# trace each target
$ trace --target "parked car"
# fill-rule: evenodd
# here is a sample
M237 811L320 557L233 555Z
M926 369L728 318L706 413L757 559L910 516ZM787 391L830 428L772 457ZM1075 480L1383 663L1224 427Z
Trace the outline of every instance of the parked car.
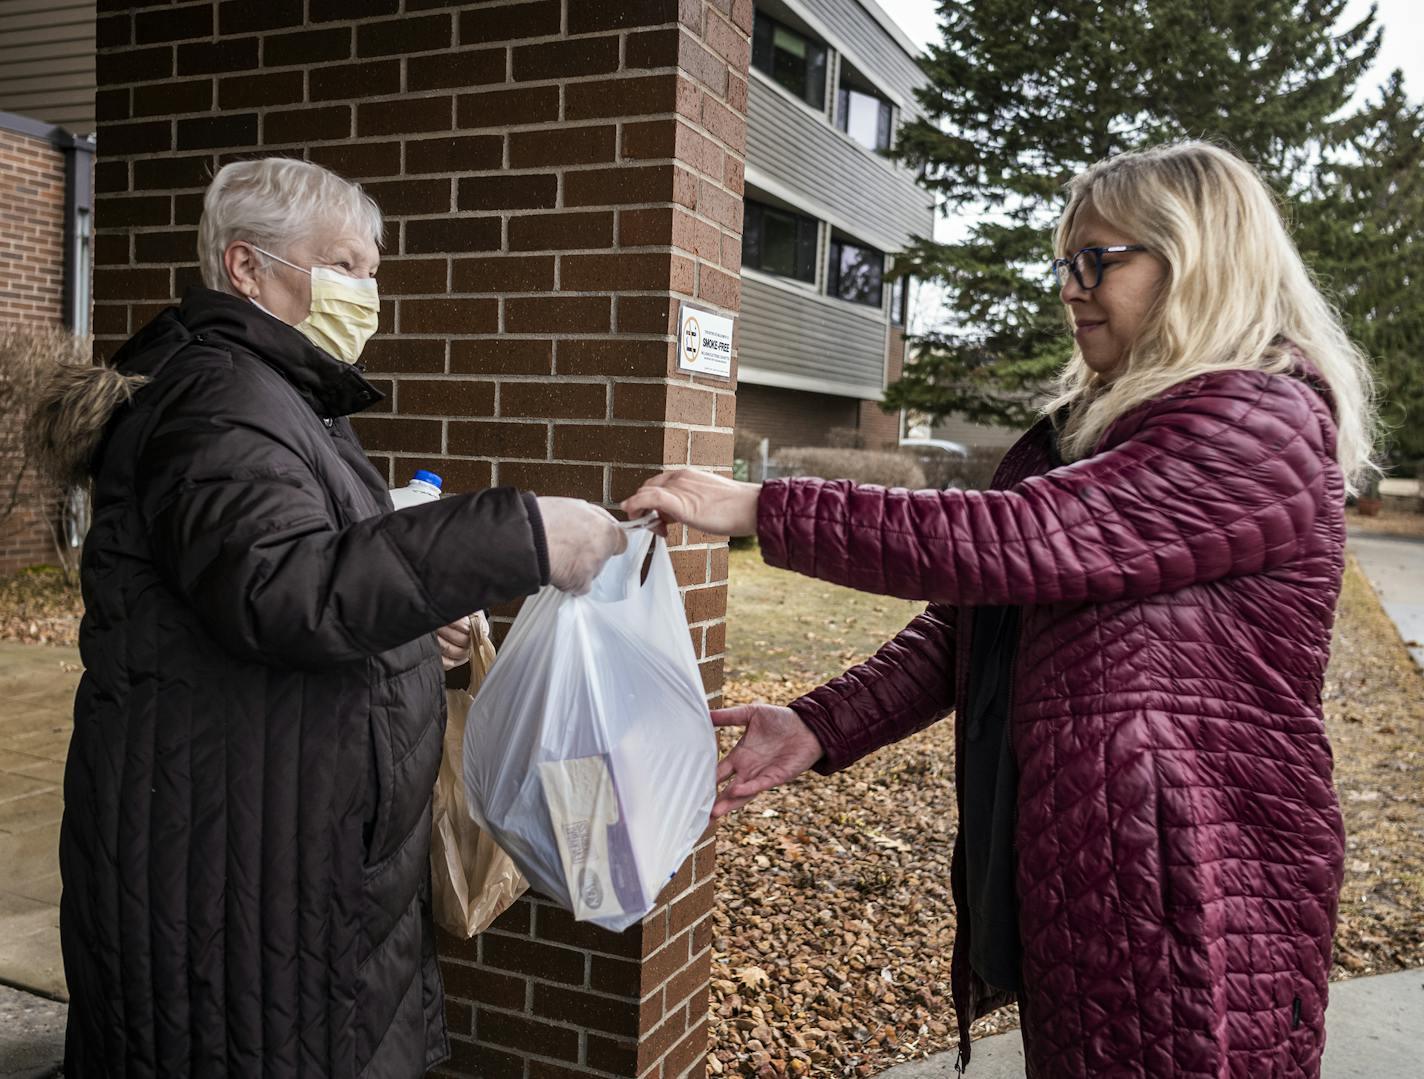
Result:
M961 458L967 458L969 454L968 448L963 444L949 440L937 439L924 439L902 438L899 442L900 447L925 451L933 456L937 450Z
M901 453L911 457L924 473L930 486L938 488L964 487L964 468L969 459L969 450L965 445L950 440L927 438L901 438L898 443Z

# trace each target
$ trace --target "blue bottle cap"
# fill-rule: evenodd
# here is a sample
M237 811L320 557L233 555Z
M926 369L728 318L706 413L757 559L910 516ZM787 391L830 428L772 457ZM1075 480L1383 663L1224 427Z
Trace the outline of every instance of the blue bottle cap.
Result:
M419 470L414 473L413 480L420 481L430 484L438 489L442 489L442 480L439 475L427 470Z

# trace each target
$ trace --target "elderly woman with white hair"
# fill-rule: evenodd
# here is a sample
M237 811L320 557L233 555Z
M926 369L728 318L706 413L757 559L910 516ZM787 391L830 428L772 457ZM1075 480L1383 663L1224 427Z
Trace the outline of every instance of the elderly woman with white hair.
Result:
M546 583L579 592L624 540L609 514L588 504L503 488L467 493L393 514L385 480L367 460L347 418L381 399L355 364L376 323L381 213L359 187L304 161L269 159L228 164L207 190L198 238L204 282L134 335L107 366L65 372L35 418L54 471L93 478L94 518L83 556L82 678L65 781L61 932L70 999L66 1075L418 1077L448 1053L429 906L430 799L443 744L443 672L469 644L457 627L470 611L532 593Z

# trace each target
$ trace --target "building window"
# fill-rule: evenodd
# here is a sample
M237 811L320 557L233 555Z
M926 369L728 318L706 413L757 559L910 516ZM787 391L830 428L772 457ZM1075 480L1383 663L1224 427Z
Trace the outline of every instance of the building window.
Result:
M910 294L910 280L908 276L902 275L894 279L891 284L891 294L890 311L892 322L901 327L906 326L908 321L908 310Z
M743 265L766 272L813 283L815 278L818 223L815 219L752 201L747 199L744 204Z
M765 16L758 10L755 15L752 62L754 66L784 88L817 110L824 110L827 55L825 46Z
M882 305L884 256L880 251L839 239L833 239L830 246L828 293L845 300L878 308Z
M837 126L860 144L873 151L884 151L890 149L892 125L892 107L887 101L842 82L840 87L837 114Z

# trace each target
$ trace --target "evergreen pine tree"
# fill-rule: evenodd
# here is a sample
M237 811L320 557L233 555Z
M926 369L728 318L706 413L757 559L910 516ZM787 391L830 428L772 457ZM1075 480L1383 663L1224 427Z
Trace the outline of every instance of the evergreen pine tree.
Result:
M1376 98L1343 125L1336 145L1326 154L1308 194L1298 202L1297 241L1329 294L1338 304L1353 338L1373 361L1379 389L1386 458L1424 466L1424 105L1408 100L1401 75L1397 70Z
M1052 225L1063 205L1063 185L1083 167L1113 154L1182 137L1218 139L1257 165L1282 191L1295 187L1312 147L1325 137L1379 47L1373 12L1341 33L1334 28L1348 0L1124 0L1104 5L1064 5L1051 0L943 0L940 5L942 39L922 62L930 83L917 95L924 117L903 127L896 155L921 174L948 214L973 214L979 218L961 242L941 243L918 237L900 260L900 269L943 285L951 326L922 334L914 343L915 360L887 393L886 407L905 407L939 417L958 411L977 421L1024 425L1072 348L1049 268Z

